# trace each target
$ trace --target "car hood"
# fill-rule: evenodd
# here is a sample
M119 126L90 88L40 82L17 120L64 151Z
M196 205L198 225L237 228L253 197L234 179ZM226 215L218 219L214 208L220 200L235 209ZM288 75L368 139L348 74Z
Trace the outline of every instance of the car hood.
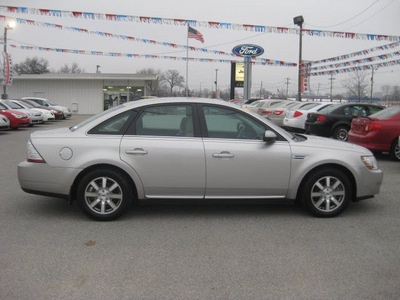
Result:
M365 155L372 155L372 152L365 148L348 142L340 141L334 139L315 136L309 135L304 135L307 139L304 141L294 143L293 148L296 149L297 147L301 148L306 147L310 147L316 149L326 150L328 149L347 152L356 152Z

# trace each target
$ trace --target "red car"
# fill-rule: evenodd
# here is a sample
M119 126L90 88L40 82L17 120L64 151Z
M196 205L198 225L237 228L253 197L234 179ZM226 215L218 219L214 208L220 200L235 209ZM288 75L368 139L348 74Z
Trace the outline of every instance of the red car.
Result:
M30 125L30 119L26 114L12 110L7 109L4 105L0 103L0 114L4 115L9 119L10 123L10 127L13 129L17 129L20 127L25 127Z
M393 160L400 161L400 147L399 143L400 129L400 106L394 106L385 109L369 116L370 117L362 117L354 118L351 124L351 129L349 132L348 141L355 144L363 146L372 151L381 152L388 152Z

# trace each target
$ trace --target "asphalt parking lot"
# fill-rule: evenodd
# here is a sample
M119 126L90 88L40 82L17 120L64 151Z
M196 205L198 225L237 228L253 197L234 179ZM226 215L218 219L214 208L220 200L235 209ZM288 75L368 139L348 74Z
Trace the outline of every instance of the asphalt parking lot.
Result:
M113 222L96 222L89 219L79 211L75 203L71 206L62 200L27 194L20 189L17 178L17 164L25 159L25 146L31 132L62 126L72 126L88 116L74 115L71 119L14 131L0 132L0 299L400 299L400 209L399 205L400 185L400 164L392 161L384 155L378 157L378 164L384 172L384 180L380 194L374 198L352 204L345 213L334 219L320 219L312 217L300 208L288 202L216 203L152 203L131 208L120 220Z

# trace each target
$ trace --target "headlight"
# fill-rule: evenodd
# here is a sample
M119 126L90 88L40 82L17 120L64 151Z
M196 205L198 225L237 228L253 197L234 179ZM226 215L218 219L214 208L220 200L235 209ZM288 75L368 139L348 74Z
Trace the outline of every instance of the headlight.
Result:
M373 156L361 156L361 160L364 164L369 170L376 170L378 169L378 165L375 157Z
M11 113L13 116L19 119L23 118L27 118L26 117L25 115L20 115L12 113Z

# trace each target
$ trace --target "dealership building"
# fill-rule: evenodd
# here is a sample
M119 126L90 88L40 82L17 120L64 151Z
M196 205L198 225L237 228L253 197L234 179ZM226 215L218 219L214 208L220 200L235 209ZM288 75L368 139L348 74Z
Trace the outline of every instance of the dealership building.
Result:
M15 99L25 97L36 97L49 99L59 105L67 107L73 112L77 114L96 114L116 105L151 95L150 87L156 87L158 84L158 75L153 75L90 73L61 73L59 74L50 73L46 74L31 74L15 75L13 79L12 85L7 87L8 99Z

